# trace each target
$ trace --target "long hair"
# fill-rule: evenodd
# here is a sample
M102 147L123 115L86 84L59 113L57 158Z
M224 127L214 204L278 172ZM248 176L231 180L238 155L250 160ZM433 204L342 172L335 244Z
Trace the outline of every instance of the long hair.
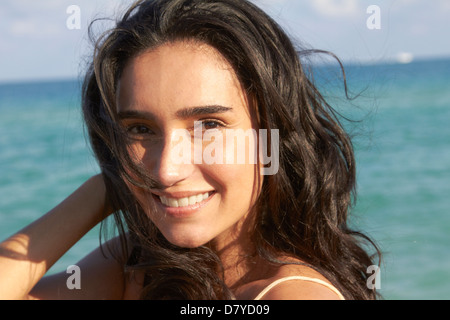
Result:
M276 174L265 176L261 193L255 206L255 222L251 230L251 237L259 256L273 263L283 263L276 257L287 256L296 258L320 272L340 290L346 299L374 299L378 293L367 288L367 268L375 262L368 249L380 256L377 246L365 234L350 229L347 222L349 212L355 198L355 161L351 139L344 130L334 110L325 100L307 75L300 58L315 51L297 50L289 38L276 22L254 5L243 0L143 0L135 2L113 28L105 33L97 40L92 64L87 72L83 88L83 111L92 147L104 176L111 204L116 211L115 216L123 241L127 230L131 236L134 249L129 255L128 270L142 268L146 270L146 283L142 298L228 299L233 296L224 283L220 260L214 252L206 247L190 249L177 247L168 243L146 215L128 188L127 183L138 183L130 176L130 171L139 177L143 187L156 183L130 157L116 116L115 91L122 71L127 62L138 54L166 43L181 40L191 40L207 44L217 49L230 63L251 101L251 107L258 116L260 129L279 129L279 169Z

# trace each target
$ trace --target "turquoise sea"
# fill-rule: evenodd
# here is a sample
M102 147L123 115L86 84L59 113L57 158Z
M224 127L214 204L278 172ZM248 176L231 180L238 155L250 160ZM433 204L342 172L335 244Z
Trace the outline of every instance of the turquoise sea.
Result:
M338 107L342 102L344 115L361 121L353 123L349 129L355 136L358 179L358 202L352 213L352 223L376 239L384 254L380 280L381 292L385 299L450 299L450 60L416 61L409 64L346 65L350 93L359 93L358 98L348 102L334 95L341 82L323 83L325 93ZM80 114L80 84L75 80L62 81L0 84L0 240L5 238L39 217L61 201L90 176L98 171L87 142ZM51 272L60 271L75 263L98 245L98 227L89 233L52 268Z

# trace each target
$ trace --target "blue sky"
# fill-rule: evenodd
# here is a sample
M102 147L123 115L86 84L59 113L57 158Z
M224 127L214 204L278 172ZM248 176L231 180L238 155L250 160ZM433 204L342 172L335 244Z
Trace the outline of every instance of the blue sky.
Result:
M416 59L450 56L450 42L448 38L450 27L450 0L262 0L252 0L279 22L292 37L312 47L331 51L344 61L357 61L367 63L374 63L412 56ZM1 0L0 8L0 82L76 77L83 71L84 63L83 57L89 53L87 37L87 24L96 16L112 17L121 12L132 1L118 0ZM80 10L81 25L79 29L68 29L66 22L70 15L66 10L71 5L77 5ZM372 13L367 13L367 8L372 5L377 5L380 10L380 29L369 29L366 24Z

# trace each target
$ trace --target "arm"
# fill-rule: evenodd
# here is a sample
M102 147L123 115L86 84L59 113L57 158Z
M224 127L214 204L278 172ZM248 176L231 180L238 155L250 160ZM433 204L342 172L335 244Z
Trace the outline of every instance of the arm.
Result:
M122 258L119 238L115 238L102 245L102 249L98 248L93 251L75 265L79 268L75 273L69 275L66 271L48 276L43 277L31 291L28 297L30 299L42 299L61 300L65 299L90 300L114 300L123 299L125 288L125 276L123 270L123 265L124 261L121 263L117 260ZM77 276L77 283L79 287L73 288L69 288L67 283L75 275ZM111 253L114 252L114 257Z
M104 211L105 197L106 192L102 177L98 175L88 180L65 200L46 214L17 233L0 243L0 299L20 299L27 298L31 290L53 264L85 234L105 217Z

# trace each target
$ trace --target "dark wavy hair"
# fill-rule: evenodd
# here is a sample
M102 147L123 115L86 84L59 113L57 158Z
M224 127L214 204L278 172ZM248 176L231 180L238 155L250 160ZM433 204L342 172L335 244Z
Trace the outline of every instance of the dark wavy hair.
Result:
M281 256L295 257L321 273L339 289L346 299L375 299L378 293L367 288L367 268L381 257L379 250L369 237L350 228L347 221L355 197L355 162L352 143L333 108L327 103L305 71L301 59L319 51L295 48L291 40L274 20L253 4L244 0L142 0L134 3L112 29L102 34L96 41L94 56L84 81L82 108L92 147L104 177L111 205L116 211L114 215L122 240L131 239L133 250L127 252L126 270L144 269L146 276L142 298L157 299L228 299L232 297L231 290L224 284L222 267L217 254L207 246L196 248L179 248L166 241L144 212L128 188L127 183L139 184L129 173L134 172L143 188L156 183L144 170L133 162L126 148L127 144L117 120L115 96L118 81L127 62L144 51L173 41L188 40L207 44L217 49L230 63L251 100L251 106L258 116L261 129L279 129L279 169L277 174L265 176L261 193L255 206L255 218L250 235L255 246L256 254L272 263L287 263L277 260Z

